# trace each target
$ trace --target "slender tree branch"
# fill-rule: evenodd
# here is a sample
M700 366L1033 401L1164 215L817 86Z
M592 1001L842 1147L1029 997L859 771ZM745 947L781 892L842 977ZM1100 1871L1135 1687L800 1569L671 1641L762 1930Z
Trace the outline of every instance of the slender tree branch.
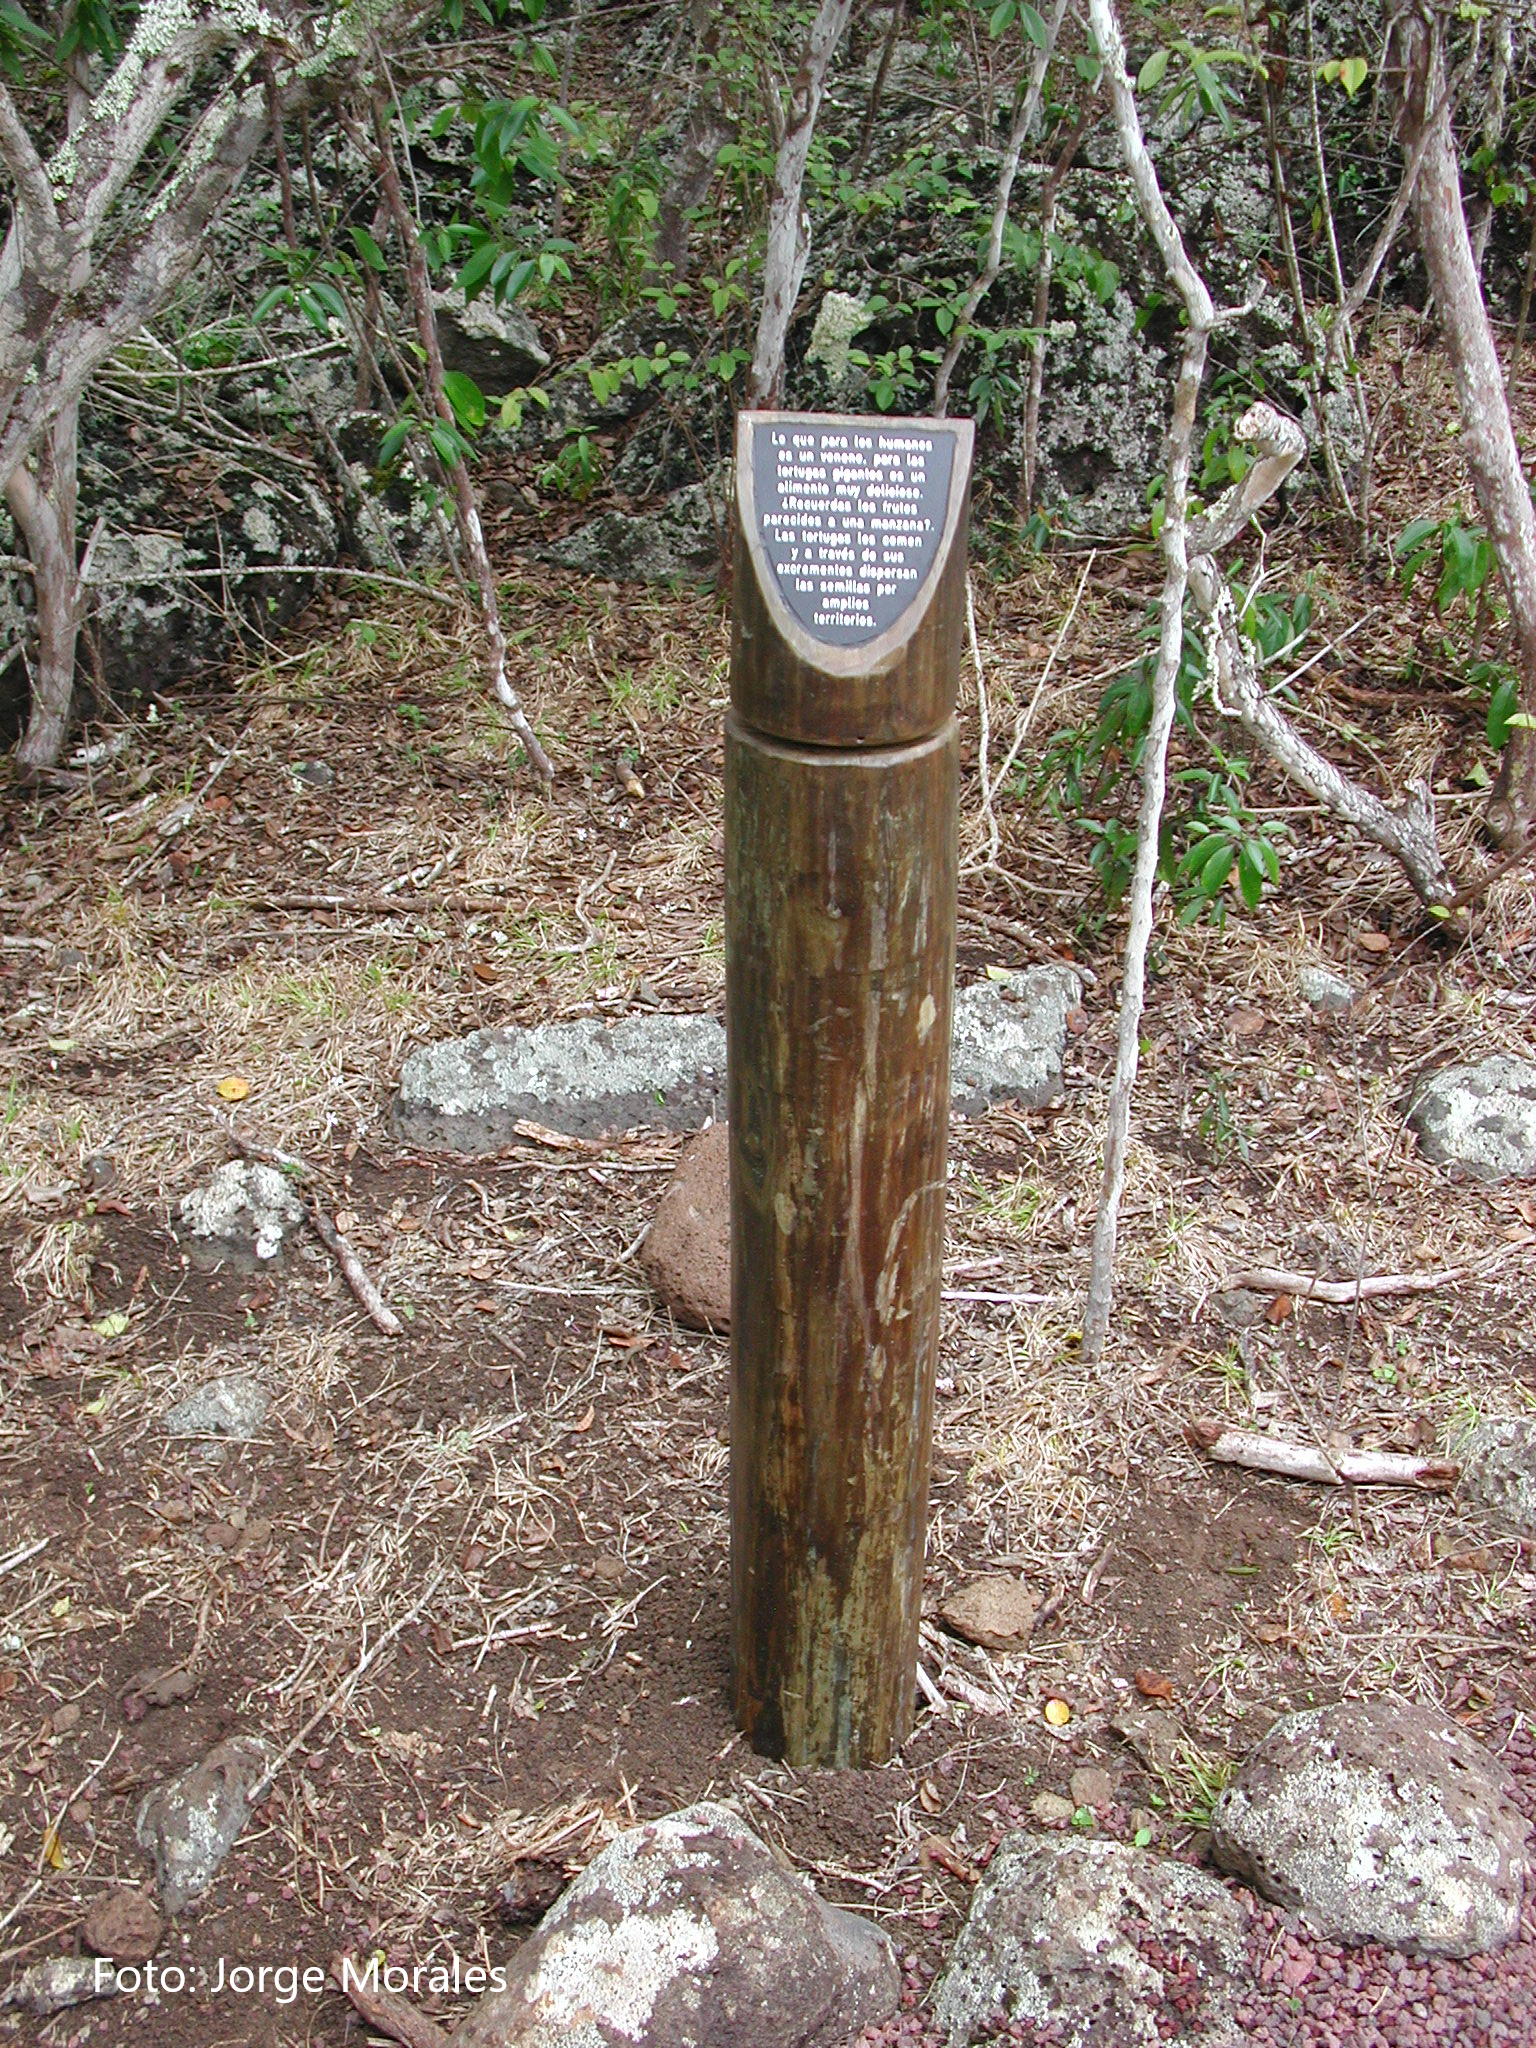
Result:
M1194 423L1209 336L1217 318L1208 290L1187 255L1179 230L1164 200L1145 141L1126 68L1124 45L1111 0L1089 0L1089 18L1104 66L1117 133L1141 214L1185 307L1188 325L1168 434L1162 546L1165 568L1150 722L1143 746L1142 793L1121 989L1117 1060L1107 1109L1102 1187L1095 1227L1083 1336L1084 1357L1095 1364L1102 1356L1110 1321L1119 1206L1124 1185L1131 1105L1138 1064L1140 1028L1166 774L1167 749L1174 715L1187 577L1186 519Z
M1056 0L1046 31L1046 44L1034 50L1027 86L1020 97L1002 163L982 270L971 286L953 328L935 382L931 413L937 419L946 416L950 384L958 359L970 335L976 311L1000 272L1005 231L1023 145L1036 120L1044 81L1066 12L1067 0Z
M507 674L507 653L495 577L491 566L468 469L462 454L443 461L452 485L461 537L478 585L491 685L540 780L549 785L554 771ZM456 433L453 410L446 393L444 370L425 255L414 219L405 204L390 138L391 111L380 97L372 103L381 188L406 260L407 277L425 362L428 389L438 419Z

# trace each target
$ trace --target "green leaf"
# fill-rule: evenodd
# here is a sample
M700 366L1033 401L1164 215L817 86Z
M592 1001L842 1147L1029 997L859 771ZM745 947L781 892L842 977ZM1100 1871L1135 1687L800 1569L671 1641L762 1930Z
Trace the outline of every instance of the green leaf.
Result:
M368 232L355 226L350 229L351 236L360 258L373 272L382 274L386 269L386 261L381 248Z
M458 282L468 303L485 284L503 253L496 242L489 237L473 251L460 270Z
M1343 61L1339 75L1347 95L1353 98L1367 78L1369 69L1367 61L1363 56L1353 56Z
M486 400L473 379L461 371L445 371L443 378L444 392L459 424L473 431L483 426L486 416Z
M384 435L380 448L378 462L379 468L387 468L392 464L402 449L409 434L412 423L409 418L402 418L393 423Z
M428 426L428 438L439 457L447 466L452 467L462 460L466 451L460 436L443 421L435 421Z
M273 288L263 295L254 309L251 317L254 322L259 324L277 305L293 303L293 292L288 285L280 285Z
M1167 70L1170 54L1166 46L1153 52L1140 69L1137 79L1137 91L1144 93L1154 91L1161 82Z
M989 21L989 34L994 39L1001 35L1014 17L1018 0L999 0L993 11Z
M1237 863L1239 886L1244 902L1250 911L1256 910L1262 898L1264 879L1259 863L1249 845L1245 844L1239 853Z
M1221 842L1217 852L1203 867L1200 874L1200 893L1209 899L1217 896L1225 884L1236 860L1236 850L1230 842Z
M1026 0L1022 0L1019 10L1019 18L1024 34L1037 49L1044 50L1047 46L1049 38L1045 22L1035 8Z

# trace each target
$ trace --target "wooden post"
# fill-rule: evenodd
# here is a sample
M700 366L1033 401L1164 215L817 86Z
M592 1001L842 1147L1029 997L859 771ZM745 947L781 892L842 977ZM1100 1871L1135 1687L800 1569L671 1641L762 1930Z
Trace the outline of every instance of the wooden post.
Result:
M957 863L958 746L953 712L964 608L971 424L744 412L739 418L731 707L726 726L726 927L732 1262L731 1518L733 1679L736 1717L756 1748L796 1764L881 1764L910 1730L922 1589L944 1222Z

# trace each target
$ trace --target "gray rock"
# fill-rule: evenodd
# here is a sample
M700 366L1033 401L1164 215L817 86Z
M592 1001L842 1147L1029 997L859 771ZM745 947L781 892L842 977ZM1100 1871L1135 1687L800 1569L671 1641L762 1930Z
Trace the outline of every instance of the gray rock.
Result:
M285 1236L304 1220L304 1209L286 1175L272 1166L241 1159L221 1165L206 1187L189 1192L180 1203L180 1217L190 1230L192 1254L199 1264L233 1263L251 1270L279 1256Z
M1332 1014L1346 1014L1357 999L1358 993L1349 981L1322 965L1304 965L1297 973L1297 988L1303 999L1314 1009Z
M254 1378L236 1375L217 1378L205 1383L169 1410L164 1420L168 1435L194 1437L221 1437L236 1441L248 1441L256 1435L270 1407L268 1391Z
M1519 1538L1536 1541L1536 1419L1521 1417L1489 1419L1475 1426L1460 1448L1462 1497Z
M1217 1291L1211 1298L1212 1307L1227 1326L1235 1330L1245 1330L1251 1328L1263 1318L1263 1307L1260 1297L1252 1290L1239 1288Z
M137 1840L153 1859L162 1905L172 1915L207 1890L248 1820L250 1795L266 1775L266 1746L257 1738L235 1738L218 1745L201 1762L177 1778L151 1791L140 1805L136 1827Z
M20 1974L0 1999L0 2004L43 2017L97 1999L113 1995L117 1988L114 1969L109 1961L94 1957L56 1957L34 1964Z
M1220 1883L1203 1871L1117 1842L1016 1834L1003 1841L979 1888L934 1997L935 2018L954 2048L989 2035L989 2024L997 2013L1057 2028L1073 2048L1127 2048L1156 2042L1165 1986L1165 1971L1142 1951L1151 1940L1195 1965L1202 2041L1237 2043L1231 2017L1245 1955L1246 1914ZM1126 1929L1130 1921L1142 1932L1140 1944Z
M731 1306L729 1215L729 1128L720 1122L689 1144L661 1201L640 1252L641 1267L654 1290L680 1323L721 1333L729 1330Z
M956 993L952 1041L952 1084L954 1108L975 1115L993 1101L1010 1098L1036 1108L1059 1098L1068 1013L1081 1002L1081 981L1067 965L1040 965L1009 975L1006 981L985 980Z
M1434 1075L1416 1094L1409 1116L1426 1157L1439 1164L1456 1167L1474 1179L1490 1182L1536 1173L1536 1063L1497 1053L1477 1063L1450 1067Z
M454 2032L454 2048L745 2048L835 2048L897 2009L900 1976L888 1939L866 1922L820 1900L806 1881L782 1869L765 1846L728 1808L701 1804L626 1832L596 1858L562 1896L509 1965L507 1986L484 1997Z
M552 361L531 318L518 307L497 307L484 294L466 304L462 290L434 295L444 367L469 376L489 398L500 398L513 389L528 386Z
M484 1030L415 1051L404 1062L393 1112L396 1133L406 1142L468 1152L494 1151L514 1140L517 1121L531 1120L568 1133L589 1134L642 1124L687 1129L714 1113L725 1083L726 1049L724 1028L714 1016L649 1014L612 1021L594 1018L522 1028Z
M1301 1911L1320 1936L1347 1943L1378 1942L1412 1953L1462 1957L1501 1947L1517 1933L1528 1857L1525 1824L1506 1773L1467 1732L1438 1711L1407 1702L1342 1703L1283 1716L1246 1760L1213 1809L1210 1846L1218 1863L1279 1904Z
M710 581L719 573L724 515L720 484L705 481L687 485L658 505L632 513L609 509L556 544L538 551L543 559L572 572L649 584Z

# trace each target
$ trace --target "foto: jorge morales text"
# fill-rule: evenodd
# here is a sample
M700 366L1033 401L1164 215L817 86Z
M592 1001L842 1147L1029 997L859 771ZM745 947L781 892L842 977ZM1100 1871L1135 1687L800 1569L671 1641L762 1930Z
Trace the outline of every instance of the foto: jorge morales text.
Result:
M317 1997L329 1984L329 1973L319 1965L233 1963L220 1956L213 1969L148 1960L145 1964L116 1966L109 1958L96 1958L94 1989L97 1995L142 1993L156 1999L190 1994L269 1997L280 2006L294 2003L301 1993ZM376 1954L360 1965L350 1956L342 1960L342 1989L358 1988L367 1993L470 1995L507 1989L505 1968L464 1962L455 1954L450 1963L390 1964Z

